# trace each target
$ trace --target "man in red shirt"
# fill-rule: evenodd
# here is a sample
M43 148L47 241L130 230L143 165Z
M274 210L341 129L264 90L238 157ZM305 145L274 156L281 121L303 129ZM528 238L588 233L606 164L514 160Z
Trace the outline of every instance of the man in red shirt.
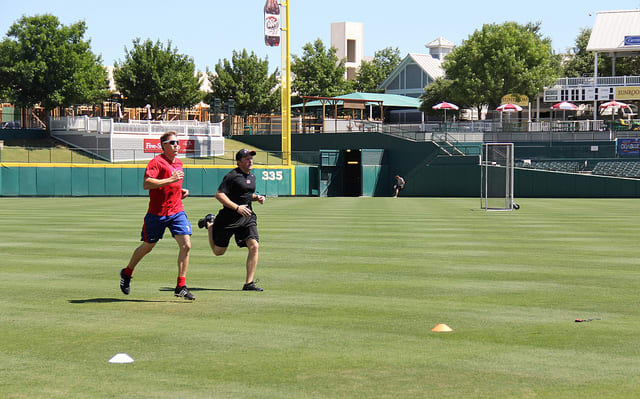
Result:
M191 246L190 237L192 233L191 225L185 213L182 201L190 192L182 187L184 173L182 163L177 157L179 149L179 142L174 131L169 131L161 136L160 140L163 153L153 158L146 167L143 183L143 188L149 191L149 205L142 229L141 236L142 244L134 250L128 265L120 273L120 288L126 296L130 291L130 282L134 269L143 257L151 251L156 244L163 236L165 229L169 228L179 247L178 266L178 277L174 295L189 300L195 300L194 296L186 286L186 276Z

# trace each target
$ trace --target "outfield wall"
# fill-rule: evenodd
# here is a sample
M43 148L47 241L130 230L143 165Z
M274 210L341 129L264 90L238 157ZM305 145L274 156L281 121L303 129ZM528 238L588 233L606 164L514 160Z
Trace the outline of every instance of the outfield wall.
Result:
M480 171L478 156L435 156L438 149L433 142L414 142L378 133L346 133L344 134L297 134L292 137L292 151L318 151L322 149L384 149L385 165L378 175L376 196L390 195L393 176L398 173L408 182L402 196L480 197ZM536 197L605 198L611 197L626 198L640 197L640 180L634 179L516 168L514 187L515 197ZM615 144L611 142L553 143L540 143L517 144L514 151L518 157L557 157L561 158L574 157L615 157ZM266 150L279 151L280 136L236 136L235 139Z
M640 180L636 179L538 170L534 170L527 168L516 168L514 172L514 197L519 198L554 198L640 198ZM402 194L414 196L416 191L420 196L465 197L480 197L480 176L481 172L477 157L438 157L428 165L422 165L415 169L410 181L408 178L407 188ZM413 185L411 194L408 193L409 181Z
M141 188L146 165L116 165L46 164L18 164L0 163L0 196L147 196L148 192ZM311 166L296 166L292 168L256 167L252 170L257 179L256 193L272 196L287 196L292 194L292 183L295 187L295 195L305 196L318 195L318 168ZM191 196L213 196L224 176L233 167L184 165L185 177L183 187L188 188Z
M363 149L362 164L362 195L390 196L395 173L405 177L407 184L401 196L480 197L480 171L478 156L435 156L438 147L432 142L412 142L377 133L359 133L355 134L323 134L293 135L294 157L297 151L317 151L320 162L320 149ZM147 192L141 188L145 165L82 164L34 164L0 163L0 196L146 196ZM515 197L601 197L640 198L640 180L633 179L515 168ZM258 182L257 191L262 194L273 196L297 195L312 196L322 195L325 166L274 167L256 166L254 170ZM195 196L213 196L223 176L233 167L216 165L185 165L185 186ZM236 136L249 145L269 151L279 151L280 136ZM333 174L334 184L327 187L326 196L344 196L343 172L338 161L333 170L327 169ZM598 151L593 151L584 142L563 149L558 155L593 152L599 155L611 151L610 145L598 144ZM540 146L525 149L535 156Z
M2 129L0 132L0 140L18 140L39 139L43 139L47 138L46 131L42 129Z

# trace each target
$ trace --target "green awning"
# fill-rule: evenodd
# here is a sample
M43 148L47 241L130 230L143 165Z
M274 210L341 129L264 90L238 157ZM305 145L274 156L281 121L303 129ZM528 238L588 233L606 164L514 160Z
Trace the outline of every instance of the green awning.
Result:
M383 108L384 107L419 108L420 104L420 100L417 98L394 94L374 93L354 93L333 97L336 99L342 99L365 100L376 101L368 104L377 105L379 101L382 101ZM305 107L318 107L322 106L322 101L320 100L306 102ZM293 105L292 108L299 108L304 107L302 103ZM336 105L342 105L342 101L338 101Z

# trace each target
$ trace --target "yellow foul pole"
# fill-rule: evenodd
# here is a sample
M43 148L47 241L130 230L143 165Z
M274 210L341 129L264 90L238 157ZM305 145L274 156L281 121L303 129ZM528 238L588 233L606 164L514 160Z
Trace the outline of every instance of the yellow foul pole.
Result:
M281 135L282 139L281 146L282 155L284 164L290 167L291 175L291 195L295 195L295 169L292 164L291 151L291 84L290 61L290 20L289 5L291 0L282 0L280 4L284 11L284 23L281 30L284 34L284 45L281 46L281 53L282 57L281 64L282 71L281 72Z

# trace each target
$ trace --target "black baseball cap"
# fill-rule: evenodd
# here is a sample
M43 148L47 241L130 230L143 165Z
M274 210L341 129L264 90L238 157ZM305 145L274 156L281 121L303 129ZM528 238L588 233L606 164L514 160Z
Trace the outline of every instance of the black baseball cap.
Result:
M248 155L254 156L256 155L256 151L251 150L247 149L240 149L236 154L236 161L240 161L243 158Z

